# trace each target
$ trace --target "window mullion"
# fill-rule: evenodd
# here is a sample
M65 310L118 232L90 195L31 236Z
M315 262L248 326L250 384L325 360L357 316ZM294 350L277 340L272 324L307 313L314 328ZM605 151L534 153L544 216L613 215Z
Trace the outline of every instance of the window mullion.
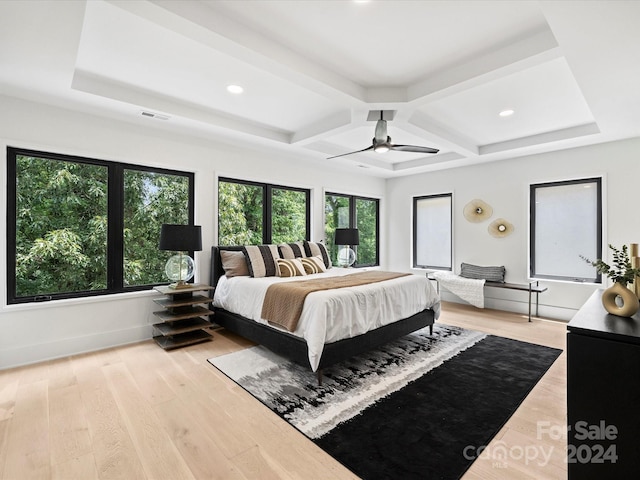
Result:
M16 226L17 214L16 210L17 182L17 153L10 146L7 150L7 233L7 268L6 272L7 278L7 282L6 299L7 303L16 298L17 288L16 283Z
M306 207L305 230L305 240L311 240L311 205L310 190L305 190L306 203Z
M270 244L272 241L272 196L273 190L271 185L267 184L263 186L263 242L266 244Z
M354 196L349 196L349 228L357 228L357 223L356 218L357 214L356 207L356 200Z
M107 281L109 290L119 290L123 288L124 271L123 267L124 261L124 182L124 168L120 165L110 165L109 170L108 199L108 216L107 223L108 227L107 258Z

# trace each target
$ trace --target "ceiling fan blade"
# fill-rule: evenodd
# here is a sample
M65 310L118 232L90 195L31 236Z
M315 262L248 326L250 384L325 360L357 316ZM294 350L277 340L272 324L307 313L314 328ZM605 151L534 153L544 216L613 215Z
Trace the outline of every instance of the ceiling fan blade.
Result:
M373 150L374 146L372 145L368 147L361 150L351 152L334 156L330 157L327 157L327 159L331 159L345 156L363 152L371 150Z
M428 147L419 146L405 145L397 145L389 144L389 149L391 150L409 152L422 153L435 154L439 152L439 149Z

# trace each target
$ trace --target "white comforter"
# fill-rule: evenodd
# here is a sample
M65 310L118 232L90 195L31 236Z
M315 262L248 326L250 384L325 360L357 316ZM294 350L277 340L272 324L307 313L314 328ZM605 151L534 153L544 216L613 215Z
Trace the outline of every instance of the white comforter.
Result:
M318 366L324 345L341 339L353 337L401 319L406 318L427 308L433 309L437 320L440 313L440 299L430 281L423 275L409 275L391 280L360 286L313 292L307 296L297 328L292 333L307 340L310 367L315 371ZM261 318L262 305L268 286L276 282L296 281L330 275L335 276L356 273L362 270L331 268L327 272L299 277L282 278L278 277L254 278L244 276L231 278L221 277L216 287L213 302L214 306L230 311L264 324L269 323Z

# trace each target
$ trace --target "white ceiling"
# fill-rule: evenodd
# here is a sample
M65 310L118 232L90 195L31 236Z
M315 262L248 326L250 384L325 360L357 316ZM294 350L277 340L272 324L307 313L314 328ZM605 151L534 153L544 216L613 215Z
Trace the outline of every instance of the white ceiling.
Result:
M367 174L390 177L640 136L640 2L636 1L314 1L134 0L0 1L0 93L171 131L282 152L289 151L303 159L321 159L371 146L375 122L366 120L370 110L393 110L388 132L394 143L440 148L437 156L394 151L383 154L365 152L326 161L329 168L369 167ZM239 84L246 90L239 96L225 91L228 84ZM510 118L497 115L506 108L516 111ZM141 115L142 111L160 114L161 119Z

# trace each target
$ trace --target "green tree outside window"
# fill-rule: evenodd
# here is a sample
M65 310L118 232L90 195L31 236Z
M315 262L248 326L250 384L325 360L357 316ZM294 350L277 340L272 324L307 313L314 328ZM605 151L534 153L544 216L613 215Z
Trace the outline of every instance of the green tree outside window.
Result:
M16 296L44 295L62 292L74 292L105 289L107 282L106 262L107 252L107 167L51 160L19 155L16 165Z
M359 197L328 192L325 196L325 235L326 243L333 264L337 264L337 256L339 248L334 242L336 228L358 228L360 244L354 248L357 254L355 266L367 266L378 265L378 241L379 201L375 199Z
M9 205L15 197L15 227L9 222L9 253L15 247L15 257L11 257L7 274L10 286L8 298L9 303L32 301L38 298L64 298L82 295L117 292L125 288L148 286L165 282L164 265L170 253L157 250L161 223L190 223L192 206L191 189L192 175L127 166L122 164L38 152L42 157L9 147L10 181L16 183L8 188Z
M218 186L218 245L252 245L301 241L308 238L309 212L308 200L310 195L309 190L279 187L268 184L260 184L230 179L219 179Z
M159 284L165 282L164 265L173 252L158 251L158 236L162 223L179 224L188 224L188 194L189 182L187 177L145 171L125 170L124 179L125 188L124 223L124 282L126 286Z

